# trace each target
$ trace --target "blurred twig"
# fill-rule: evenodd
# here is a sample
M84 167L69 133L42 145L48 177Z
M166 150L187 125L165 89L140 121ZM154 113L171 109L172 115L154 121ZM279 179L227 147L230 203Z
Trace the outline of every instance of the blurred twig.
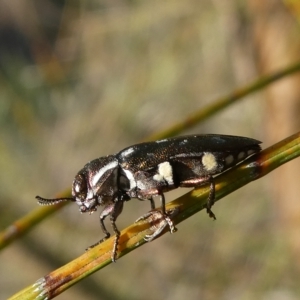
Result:
M292 74L300 71L300 62L298 62L282 70L269 75L263 76L246 86L235 91L229 95L220 98L213 102L213 104L209 105L202 109L197 111L182 121L156 134L151 135L147 140L156 140L167 137L174 136L187 129L206 119L220 111L226 107L234 103L244 97L250 94L258 91L275 82L280 79Z
M53 206L48 206L38 207L33 211L16 221L0 233L0 249L4 248L16 239L22 236L37 224L43 220L49 215L50 215L61 208L67 204L62 202L57 205ZM65 192L61 193L56 196L60 197L66 197L70 196L70 191L69 189Z

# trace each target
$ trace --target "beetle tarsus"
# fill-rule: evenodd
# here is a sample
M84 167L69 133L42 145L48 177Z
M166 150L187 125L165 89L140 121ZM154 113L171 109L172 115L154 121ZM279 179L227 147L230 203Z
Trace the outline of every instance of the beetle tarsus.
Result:
M178 208L174 208L169 210L164 214L159 210L154 210L149 212L138 218L135 222L143 221L147 220L146 221L151 224L151 229L154 233L145 235L144 240L148 242L152 241L153 240L160 235L160 233L164 230L167 225L169 228L170 233L175 233L177 230L171 218L178 214L179 210Z

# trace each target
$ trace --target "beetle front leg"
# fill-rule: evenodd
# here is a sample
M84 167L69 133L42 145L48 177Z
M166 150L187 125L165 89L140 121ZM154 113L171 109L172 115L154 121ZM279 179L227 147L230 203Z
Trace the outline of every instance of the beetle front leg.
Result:
M102 230L105 235L101 240L87 248L86 250L93 248L106 240L110 237L110 234L106 228L104 221L107 216L110 215L110 221L116 237L115 237L113 249L111 257L112 261L115 262L117 253L120 234L120 232L117 227L115 222L117 218L122 211L123 207L123 201L118 201L108 205L105 207L100 215L100 225Z
M110 216L110 218L111 224L115 234L115 237L113 249L111 257L112 261L115 262L116 260L118 247L120 235L120 232L117 227L115 222L117 218L122 211L123 207L123 201L119 201L115 203L113 211Z
M104 223L105 218L109 215L110 215L113 209L114 204L112 204L110 205L105 207L101 213L100 216L100 226L102 231L105 235L103 238L96 243L90 246L86 249L86 251L92 248L93 248L106 240L110 237L110 234L106 228L105 224Z

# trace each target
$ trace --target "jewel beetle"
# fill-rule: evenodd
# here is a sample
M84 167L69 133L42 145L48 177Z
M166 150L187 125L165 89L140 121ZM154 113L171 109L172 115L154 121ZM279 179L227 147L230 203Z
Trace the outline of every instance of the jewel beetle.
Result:
M141 200L150 200L151 210L155 210L154 196L158 196L161 201L161 215L166 221L172 233L176 230L166 211L164 193L179 187L196 187L206 184L210 184L210 191L206 206L209 217L216 218L211 209L214 202L215 194L214 175L221 173L242 161L251 155L260 151L260 141L246 137L212 134L202 134L177 137L142 143L128 147L115 154L98 158L87 163L76 175L72 186L72 198L45 199L39 196L36 197L40 205L49 205L56 204L62 201L71 201L76 202L81 213L90 212L95 212L99 206L104 206L100 216L100 226L105 236L98 242L90 247L91 248L109 238L110 234L104 223L105 218L109 216L113 230L116 236L112 253L112 260L115 261L117 257L117 251L120 233L116 225L116 220L122 211L124 202L134 198ZM158 235L154 232L152 238Z

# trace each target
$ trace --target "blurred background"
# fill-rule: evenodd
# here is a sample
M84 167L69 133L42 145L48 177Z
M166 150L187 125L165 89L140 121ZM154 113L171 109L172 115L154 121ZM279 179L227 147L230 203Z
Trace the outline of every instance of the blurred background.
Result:
M31 0L24 1L2 0L0 6L0 223L2 230L37 207L35 196L52 197L57 193L70 187L75 174L91 159L116 152L182 120L203 107L262 76L279 70L300 60L300 5L298 1L267 0L263 1L168 0L164 1L104 0L71 1ZM57 299L225 299L300 299L300 218L299 179L300 159L278 169L267 177L252 183L219 201L213 208L218 220L214 222L203 211L178 226L179 231L174 235L169 234L136 250L72 287ZM85 248L102 238L98 219L100 214L80 215L77 205L69 205L39 224L29 233L0 252L0 298L5 299L50 272L82 254ZM277 82L261 92L251 95L201 124L182 133L216 133L247 136L263 141L263 149L299 130L300 77L295 75ZM127 203L117 223L121 230L150 209L150 204L133 199ZM177 197L168 193L168 200Z

